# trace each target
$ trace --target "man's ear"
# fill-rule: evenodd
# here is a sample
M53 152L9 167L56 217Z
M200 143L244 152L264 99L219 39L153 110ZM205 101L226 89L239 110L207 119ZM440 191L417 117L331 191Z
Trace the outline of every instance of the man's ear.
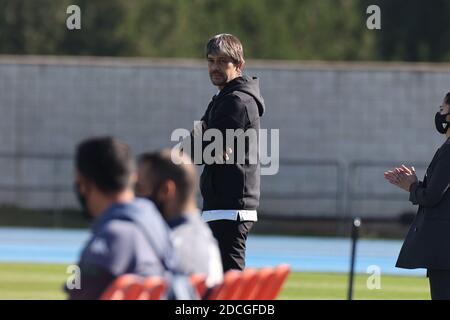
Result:
M165 200L169 200L173 201L174 198L175 200L176 194L176 186L174 181L172 180L169 180L165 181L159 190L159 196L160 198Z
M242 61L242 62L236 65L236 70L240 73L242 73L243 69L244 69L245 61Z
M167 183L168 192L167 192L169 199L174 200L176 197L177 190L176 189L176 185L174 181L172 180L168 180Z
M136 172L132 174L130 178L130 184L132 187L133 189L136 184L138 180L138 175Z
M84 176L79 173L77 173L75 179L76 183L78 184L79 192L84 195L85 193L86 195L87 189L88 181Z

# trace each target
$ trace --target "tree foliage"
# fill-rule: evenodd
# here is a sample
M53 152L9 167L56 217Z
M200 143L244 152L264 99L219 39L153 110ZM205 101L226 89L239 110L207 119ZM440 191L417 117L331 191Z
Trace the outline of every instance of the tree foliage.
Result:
M450 56L450 42L446 41L450 35L450 2L446 0L434 0L427 3L421 0L239 0L30 0L0 0L0 54L38 54L200 58L204 56L205 43L213 35L219 33L232 33L239 37L244 44L246 56L255 59L349 60L446 61ZM381 7L382 30L368 30L366 26L366 7L375 3ZM66 26L66 8L74 3L81 8L82 30L68 30Z

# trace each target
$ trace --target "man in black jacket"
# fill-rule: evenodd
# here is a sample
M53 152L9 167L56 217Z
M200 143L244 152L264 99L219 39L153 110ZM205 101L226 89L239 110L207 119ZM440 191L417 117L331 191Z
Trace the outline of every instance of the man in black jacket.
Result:
M207 45L206 54L210 78L213 84L218 87L219 91L209 104L205 113L201 119L200 128L202 138L202 151L207 150L207 146L212 143L205 143L205 133L211 129L221 133L224 142L221 154L215 154L216 161L212 163L205 161L203 156L204 169L200 181L200 187L203 199L203 208L202 217L209 225L219 244L223 265L225 272L231 269L243 270L245 266L245 253L247 236L253 225L257 220L257 209L259 204L260 190L260 169L258 149L258 138L260 126L260 118L265 111L264 101L260 93L258 79L242 75L244 61L242 44L234 35L220 34L210 39ZM230 130L236 134L232 139L226 139ZM197 135L193 130L193 142Z

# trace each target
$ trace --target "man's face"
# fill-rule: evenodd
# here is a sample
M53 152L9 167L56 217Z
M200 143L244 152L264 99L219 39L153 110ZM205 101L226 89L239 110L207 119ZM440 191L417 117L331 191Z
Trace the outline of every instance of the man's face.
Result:
M221 89L230 81L234 79L240 75L242 66L234 64L231 58L223 55L208 54L207 58L208 64L208 69L210 78L213 84Z
M156 206L158 210L166 220L170 220L177 216L181 213L179 209L180 203L178 197L178 191L175 183L172 179L167 179L162 182L158 182L151 174L152 167L142 163L138 168L138 180L136 186L136 195L139 197L146 198L152 201Z

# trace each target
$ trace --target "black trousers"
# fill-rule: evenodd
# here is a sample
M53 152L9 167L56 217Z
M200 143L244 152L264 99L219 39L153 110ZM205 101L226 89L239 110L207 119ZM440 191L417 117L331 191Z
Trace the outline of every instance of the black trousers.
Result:
M450 300L450 270L435 270L427 269L427 277L429 278L431 297L432 300Z
M246 242L248 234L255 222L251 221L217 220L208 222L208 223L215 238L217 239L221 255L224 272L234 269L237 270L244 270L245 266L245 260Z

